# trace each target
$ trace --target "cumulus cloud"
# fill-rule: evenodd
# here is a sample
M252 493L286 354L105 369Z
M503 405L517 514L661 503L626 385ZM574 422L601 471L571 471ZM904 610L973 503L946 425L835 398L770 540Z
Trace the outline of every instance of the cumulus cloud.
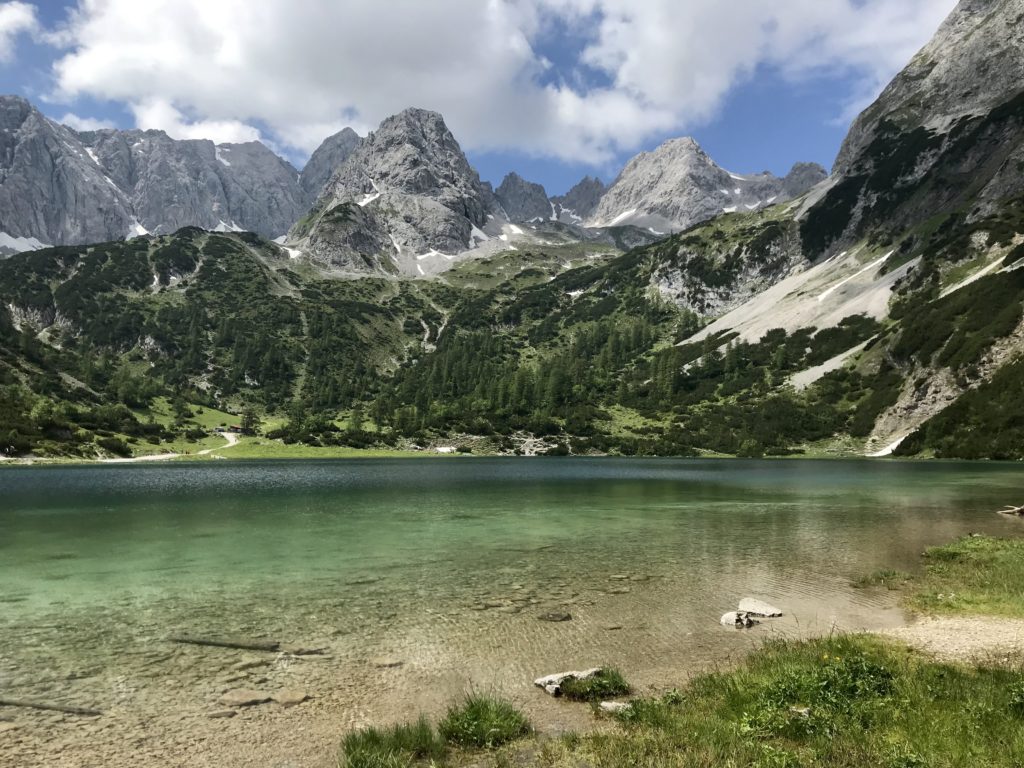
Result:
M91 131L114 128L116 127L113 121L80 116L73 113L66 113L63 117L59 118L59 122L77 131Z
M420 106L441 111L462 143L472 149L511 149L568 160L600 163L657 135L687 129L713 118L732 88L762 65L775 68L787 78L798 79L838 70L856 73L866 87L850 97L859 103L875 94L930 36L956 0L732 0L430 0L347 0L343 3L302 0L83 0L54 38L66 46L54 66L57 97L70 101L82 95L125 103L141 127L160 127L177 136L240 142L257 138L302 152L312 151L327 134L349 124L362 133L406 106ZM553 29L569 30L580 43L557 67L542 54Z
M38 27L35 7L25 2L6 2L0 4L0 61L7 62L13 58L17 38L23 33L36 31Z

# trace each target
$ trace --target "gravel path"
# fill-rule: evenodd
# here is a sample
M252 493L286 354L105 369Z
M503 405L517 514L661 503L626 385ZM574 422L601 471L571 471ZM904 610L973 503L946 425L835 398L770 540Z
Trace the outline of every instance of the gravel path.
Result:
M942 661L965 662L970 663L1024 658L1024 620L1004 618L979 616L975 617L928 617L907 626L885 630L882 634L895 638Z

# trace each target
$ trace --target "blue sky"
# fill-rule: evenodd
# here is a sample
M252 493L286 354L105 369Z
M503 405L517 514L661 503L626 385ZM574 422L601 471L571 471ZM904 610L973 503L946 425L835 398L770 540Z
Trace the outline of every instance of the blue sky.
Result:
M101 124L164 129L176 137L236 141L259 138L299 166L322 138L349 123L362 134L407 105L440 110L483 178L497 185L508 170L545 185L550 194L562 193L586 174L611 181L630 156L674 136L693 135L720 165L741 174L766 170L782 175L798 160L831 165L852 118L931 36L955 0L733 0L531 0L349 0L331 4L307 0L108 0L86 3L70 18L78 0L0 1L0 91L27 96L49 116L79 127Z

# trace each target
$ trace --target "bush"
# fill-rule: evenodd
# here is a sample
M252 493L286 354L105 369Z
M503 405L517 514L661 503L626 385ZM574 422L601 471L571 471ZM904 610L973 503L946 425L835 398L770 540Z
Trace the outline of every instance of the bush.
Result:
M438 726L439 733L449 742L463 746L491 749L528 734L531 728L524 715L508 702L480 694L471 694L462 704L452 707Z
M575 678L565 681L561 686L562 694L568 699L576 701L600 701L628 694L631 688L617 669L604 669L597 674L588 678L579 679Z
M344 768L405 768L414 760L422 759L434 761L443 758L446 750L444 741L438 737L425 717L421 717L416 723L395 725L384 729L370 728L347 735L342 742L343 754L341 764Z
M122 439L115 437L102 437L97 439L97 445L107 452L123 457L131 456L132 452L130 448Z

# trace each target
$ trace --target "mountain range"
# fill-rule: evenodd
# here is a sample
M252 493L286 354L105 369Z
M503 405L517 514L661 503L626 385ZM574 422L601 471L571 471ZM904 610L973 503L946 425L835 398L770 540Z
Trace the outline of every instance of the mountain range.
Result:
M135 180L159 173L128 172L158 151L134 134L75 134L8 99L4 119L20 126L5 153L1 220L10 238L85 237L82 220L113 227L107 242L46 248L0 260L0 453L84 455L151 451L197 428L187 415L191 406L254 411L276 426L264 439L318 445L460 446L468 450L595 454L890 455L1023 459L1024 447L1024 14L1015 0L962 0L931 41L854 123L831 172L798 163L787 177L731 174L716 166L692 140L677 139L631 161L610 187L588 178L560 198L513 174L494 190L475 173L439 114L414 108L393 116L363 140L343 131L318 151L303 174L290 173L307 201L287 231L240 232L242 212L172 232L125 239L121 227L149 226L135 200L181 197L174 183L154 189ZM57 209L30 172L35 157L55 179L76 179L111 192L100 201L66 185ZM233 149L185 142L216 174L236 167ZM22 211L17 183L37 202L24 216L52 230L13 229L7 210ZM149 421L158 403L176 404L174 424ZM165 158L186 153L150 136Z
M609 189L595 179L585 179L565 196L550 199L542 187L510 173L496 191L481 180L439 114L414 108L388 118L364 140L348 128L325 140L300 172L259 142L215 145L210 141L174 140L162 131L108 130L80 132L48 119L23 98L0 97L4 148L0 168L0 254L42 247L117 240L145 234L167 234L190 225L213 231L252 231L269 238L281 238L319 264L332 270L398 272L411 275L442 272L456 256L477 250L490 239L514 234L508 224L559 222L575 230L560 229L559 236L585 240L602 235L579 231L630 225L648 230L648 235L633 234L642 243L728 210L750 210L801 194L826 176L822 168L801 163L784 181L767 174L743 178L723 171L690 138L672 141L631 161Z

